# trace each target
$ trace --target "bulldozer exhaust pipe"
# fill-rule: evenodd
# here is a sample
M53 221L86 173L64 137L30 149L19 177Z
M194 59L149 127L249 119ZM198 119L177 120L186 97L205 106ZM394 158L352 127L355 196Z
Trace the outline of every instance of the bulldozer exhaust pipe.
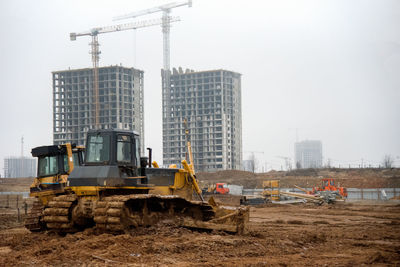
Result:
M147 148L147 149L149 152L149 157L148 155L149 160L149 164L148 165L150 169L152 166L152 148Z

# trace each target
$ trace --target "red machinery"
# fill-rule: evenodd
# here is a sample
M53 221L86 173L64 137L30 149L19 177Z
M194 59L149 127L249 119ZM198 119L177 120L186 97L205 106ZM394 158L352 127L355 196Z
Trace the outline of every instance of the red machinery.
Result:
M226 183L216 183L215 193L216 192L218 194L228 194L229 192L229 188L228 188Z
M335 192L336 191L339 193L341 197L345 198L348 196L347 189L343 187L336 187L335 182L336 181L332 178L326 178L322 179L322 186L320 187L314 187L310 193L313 194L317 194L318 192L325 191Z

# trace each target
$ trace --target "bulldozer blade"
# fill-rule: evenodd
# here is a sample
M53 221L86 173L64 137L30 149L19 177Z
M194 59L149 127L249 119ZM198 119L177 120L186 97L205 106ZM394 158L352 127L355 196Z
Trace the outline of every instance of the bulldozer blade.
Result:
M212 206L213 207L217 207L218 205L213 196L211 196L208 201L208 204Z
M220 224L204 221L202 221L194 220L190 218L185 218L182 223L183 228L184 227L200 229L206 229L211 230L224 231L234 233L238 232L237 226L233 225Z
M249 207L234 207L218 206L214 206L216 217L208 221L204 221L194 220L191 218L184 218L182 226L192 228L213 230L222 231L233 233L243 234L247 232L247 224L249 220Z

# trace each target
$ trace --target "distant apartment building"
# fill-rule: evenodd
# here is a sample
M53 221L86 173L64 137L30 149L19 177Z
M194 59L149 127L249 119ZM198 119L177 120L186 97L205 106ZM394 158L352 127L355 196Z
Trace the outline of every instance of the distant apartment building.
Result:
M36 159L34 158L20 157L10 157L4 159L4 177L7 178L19 178L32 177L36 177Z
M241 74L225 70L213 70L196 72L192 70L183 71L180 67L178 71L174 68L169 77L170 83L169 89L165 87L166 72L162 72L163 78L163 163L167 165L180 163L186 156L186 147L184 125L184 120L187 120L196 171L211 171L231 169L241 169L242 157L242 132L241 83Z
M317 140L304 140L306 141L296 142L295 145L295 160L296 168L321 168L322 166L322 142Z
M84 145L87 131L94 128L95 124L95 102L93 88L93 68L87 68L81 69L58 71L52 72L53 80L53 140L54 144L60 144L68 142L76 143L78 145ZM141 146L141 152L144 153L144 121L143 98L143 71L132 68L128 68L120 66L99 67L99 123L101 129L108 129L112 128L116 129L135 130L140 134Z

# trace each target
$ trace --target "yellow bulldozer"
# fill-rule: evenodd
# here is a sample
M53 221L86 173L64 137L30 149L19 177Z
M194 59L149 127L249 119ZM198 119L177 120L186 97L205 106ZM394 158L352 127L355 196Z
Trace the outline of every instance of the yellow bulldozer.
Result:
M65 194L65 189L67 182L68 175L71 173L75 166L79 166L83 164L83 157L84 147L72 145L68 143L69 144L44 146L37 147L32 149L32 155L38 158L37 176L30 188L30 197L34 197L35 199L27 217L25 220L25 227L31 231L39 231L45 228L45 224L41 217L44 209L54 197L61 194Z
M246 224L249 219L249 209L244 207L221 207L211 199L208 203L204 201L195 176L191 153L190 143L188 140L189 163L185 160L181 161L183 168L159 168L157 162L151 162L152 153L150 148L148 157L140 156L139 134L131 131L107 129L109 130L90 130L87 135L86 147L84 161L73 161L73 151L67 147L66 152L57 161L60 166L66 162L69 167L69 174L63 169L68 178L45 178L40 172L31 188L31 196L36 196L38 204L34 207L28 218L27 228L32 231L40 231L49 230L61 233L75 232L92 227L101 232L121 233L139 227L151 226L161 221L173 222L179 226L201 229L218 230L240 234L246 232ZM47 194L36 193L35 188L44 188L47 180L58 180L60 187L49 189ZM42 155L33 151L33 155L39 157L39 170Z

